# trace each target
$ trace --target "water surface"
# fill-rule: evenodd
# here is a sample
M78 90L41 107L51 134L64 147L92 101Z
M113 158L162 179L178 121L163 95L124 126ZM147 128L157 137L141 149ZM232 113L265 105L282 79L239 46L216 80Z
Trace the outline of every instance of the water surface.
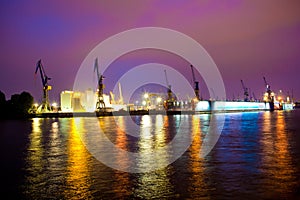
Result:
M289 111L230 113L225 114L225 124L221 135L216 145L210 153L204 158L200 157L201 146L206 135L213 115L208 114L167 116L161 115L129 116L90 118L58 118L48 119L36 118L28 120L10 120L0 121L1 165L2 194L23 199L148 199L153 198L164 199L292 199L300 198L300 110ZM145 155L138 160L138 168L144 169L157 163L164 164L166 167L145 173L131 173L115 170L105 165L93 156L83 141L87 142L92 131L100 127L104 130L106 136L120 149ZM176 134L182 134L190 143L189 147L180 158L170 164L171 151L162 151L159 157L147 157L153 151L170 143ZM98 145L98 150L104 155L111 156L115 163L125 169L131 166L131 160L122 154L112 153ZM173 148L183 145L183 141L176 144ZM186 122L178 133L178 127Z

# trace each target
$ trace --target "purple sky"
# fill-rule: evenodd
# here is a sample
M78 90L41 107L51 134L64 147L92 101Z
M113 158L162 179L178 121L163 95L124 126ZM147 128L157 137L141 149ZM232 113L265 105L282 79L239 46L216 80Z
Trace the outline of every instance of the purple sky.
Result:
M0 58L1 69L0 78L0 90L5 93L8 100L12 94L29 91L38 102L41 97L41 81L39 76L34 80L35 63L41 58L48 76L53 79L49 82L53 88L50 92L50 101L59 101L59 95L62 90L72 89L76 73L87 54L100 42L113 35L126 30L134 28L149 26L170 28L181 32L195 39L206 49L217 65L223 77L228 98L243 94L240 81L242 78L248 88L249 86L258 98L264 90L263 75L267 78L273 90L293 93L296 100L300 100L300 55L300 1L259 0L243 1L239 0L225 1L188 1L189 3L182 1L103 1L99 0L85 1L60 1L56 0L46 1L23 1L5 0L0 2L0 36L1 51ZM110 89L110 83L136 64L151 62L160 62L172 66L191 79L191 74L189 66L179 66L178 61L167 53L163 55L153 51L145 51L144 53L138 52L123 56L111 65L111 70L107 70L106 94ZM113 71L117 65L124 66L124 70ZM200 80L200 87L205 92L204 83ZM172 82L171 76L168 82Z

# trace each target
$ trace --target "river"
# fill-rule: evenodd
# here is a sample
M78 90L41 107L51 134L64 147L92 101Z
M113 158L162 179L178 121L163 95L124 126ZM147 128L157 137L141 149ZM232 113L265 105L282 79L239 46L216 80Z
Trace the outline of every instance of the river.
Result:
M26 199L296 199L300 197L300 109L292 111L283 111L243 112L220 114L179 115L169 116L162 115L87 117L61 118L36 118L24 120L0 120L1 194L11 198ZM225 121L221 134L212 150L204 157L200 154L203 149L202 145L207 139L208 131L212 118L218 119L217 115L224 115ZM106 146L108 140L118 151L112 150ZM128 153L140 156L134 160ZM182 137L174 141L178 134ZM172 144L172 148L162 148ZM187 149L180 148L188 144ZM152 154L159 149L159 154ZM178 154L175 160L173 154Z

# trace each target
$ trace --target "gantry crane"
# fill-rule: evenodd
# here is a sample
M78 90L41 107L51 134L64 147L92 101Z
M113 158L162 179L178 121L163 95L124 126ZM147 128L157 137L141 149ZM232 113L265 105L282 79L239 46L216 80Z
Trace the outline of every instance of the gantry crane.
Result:
M105 87L103 83L103 79L105 78L99 71L98 62L98 58L95 59L94 69L94 73L95 71L97 75L98 85L97 94L96 111L103 111L105 108L105 104L103 94L104 87Z
M49 85L48 84L48 80L52 80L46 74L44 68L42 64L41 59L37 62L36 66L35 75L36 75L39 70L40 73L41 79L42 81L43 89L43 93L42 104L37 108L37 112L39 113L52 111L50 106L49 101L48 91L52 89L53 88Z
M249 94L248 89L249 88L245 87L243 80L241 80L242 87L244 91L244 101L247 101L245 102L249 101Z
M166 82L168 88L167 95L168 93L168 97L166 101L165 108L168 110L172 108L173 108L174 104L174 100L172 91L171 86L169 83L166 70L164 70Z
M199 93L199 82L195 80L195 76L193 68L193 65L189 65L191 66L192 75L194 86L194 90L195 96L197 100L200 100Z

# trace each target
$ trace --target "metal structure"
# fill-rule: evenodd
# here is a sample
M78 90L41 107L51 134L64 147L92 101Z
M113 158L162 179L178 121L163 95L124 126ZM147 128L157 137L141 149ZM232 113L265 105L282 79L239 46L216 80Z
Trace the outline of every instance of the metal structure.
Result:
M94 72L96 72L97 76L98 83L97 92L96 110L97 111L103 111L105 110L105 106L103 94L104 87L105 87L103 83L103 79L105 78L99 71L98 62L98 58L96 58L95 61L94 68Z
M252 91L252 95L255 102L257 100L256 97L255 93L253 92Z
M249 88L245 87L243 80L241 80L242 87L244 91L244 101L248 102L249 100L249 94L248 89Z
M197 100L200 100L199 93L199 83L200 82L196 81L194 72L193 65L189 65L191 66L192 75L194 86L194 90L195 96Z
M43 90L43 94L42 103L37 109L37 111L38 113L49 112L51 111L51 108L49 102L49 98L48 91L52 89L53 88L49 85L48 84L48 80L52 80L46 74L44 68L42 64L41 59L37 62L36 66L35 75L39 72L38 71L40 72L41 80L42 80Z
M266 97L268 97L264 100L267 102L269 102L270 108L270 110L274 110L274 94L270 88L270 86L267 82L265 77L263 77L266 89Z
M120 82L118 83L119 93L119 104L124 104L124 99L123 98L121 86Z
M263 77L263 78L265 85L266 89L267 97L268 102L274 102L274 95L272 95L272 89L271 91L270 86L267 82L265 77Z
M165 103L165 108L168 110L174 107L174 100L173 93L171 87L171 85L169 83L166 70L164 70L166 82L168 89L167 93L168 95L167 99Z
M111 92L113 91L110 91L111 103L111 104L115 104L116 103L115 100L114 96L116 96Z

